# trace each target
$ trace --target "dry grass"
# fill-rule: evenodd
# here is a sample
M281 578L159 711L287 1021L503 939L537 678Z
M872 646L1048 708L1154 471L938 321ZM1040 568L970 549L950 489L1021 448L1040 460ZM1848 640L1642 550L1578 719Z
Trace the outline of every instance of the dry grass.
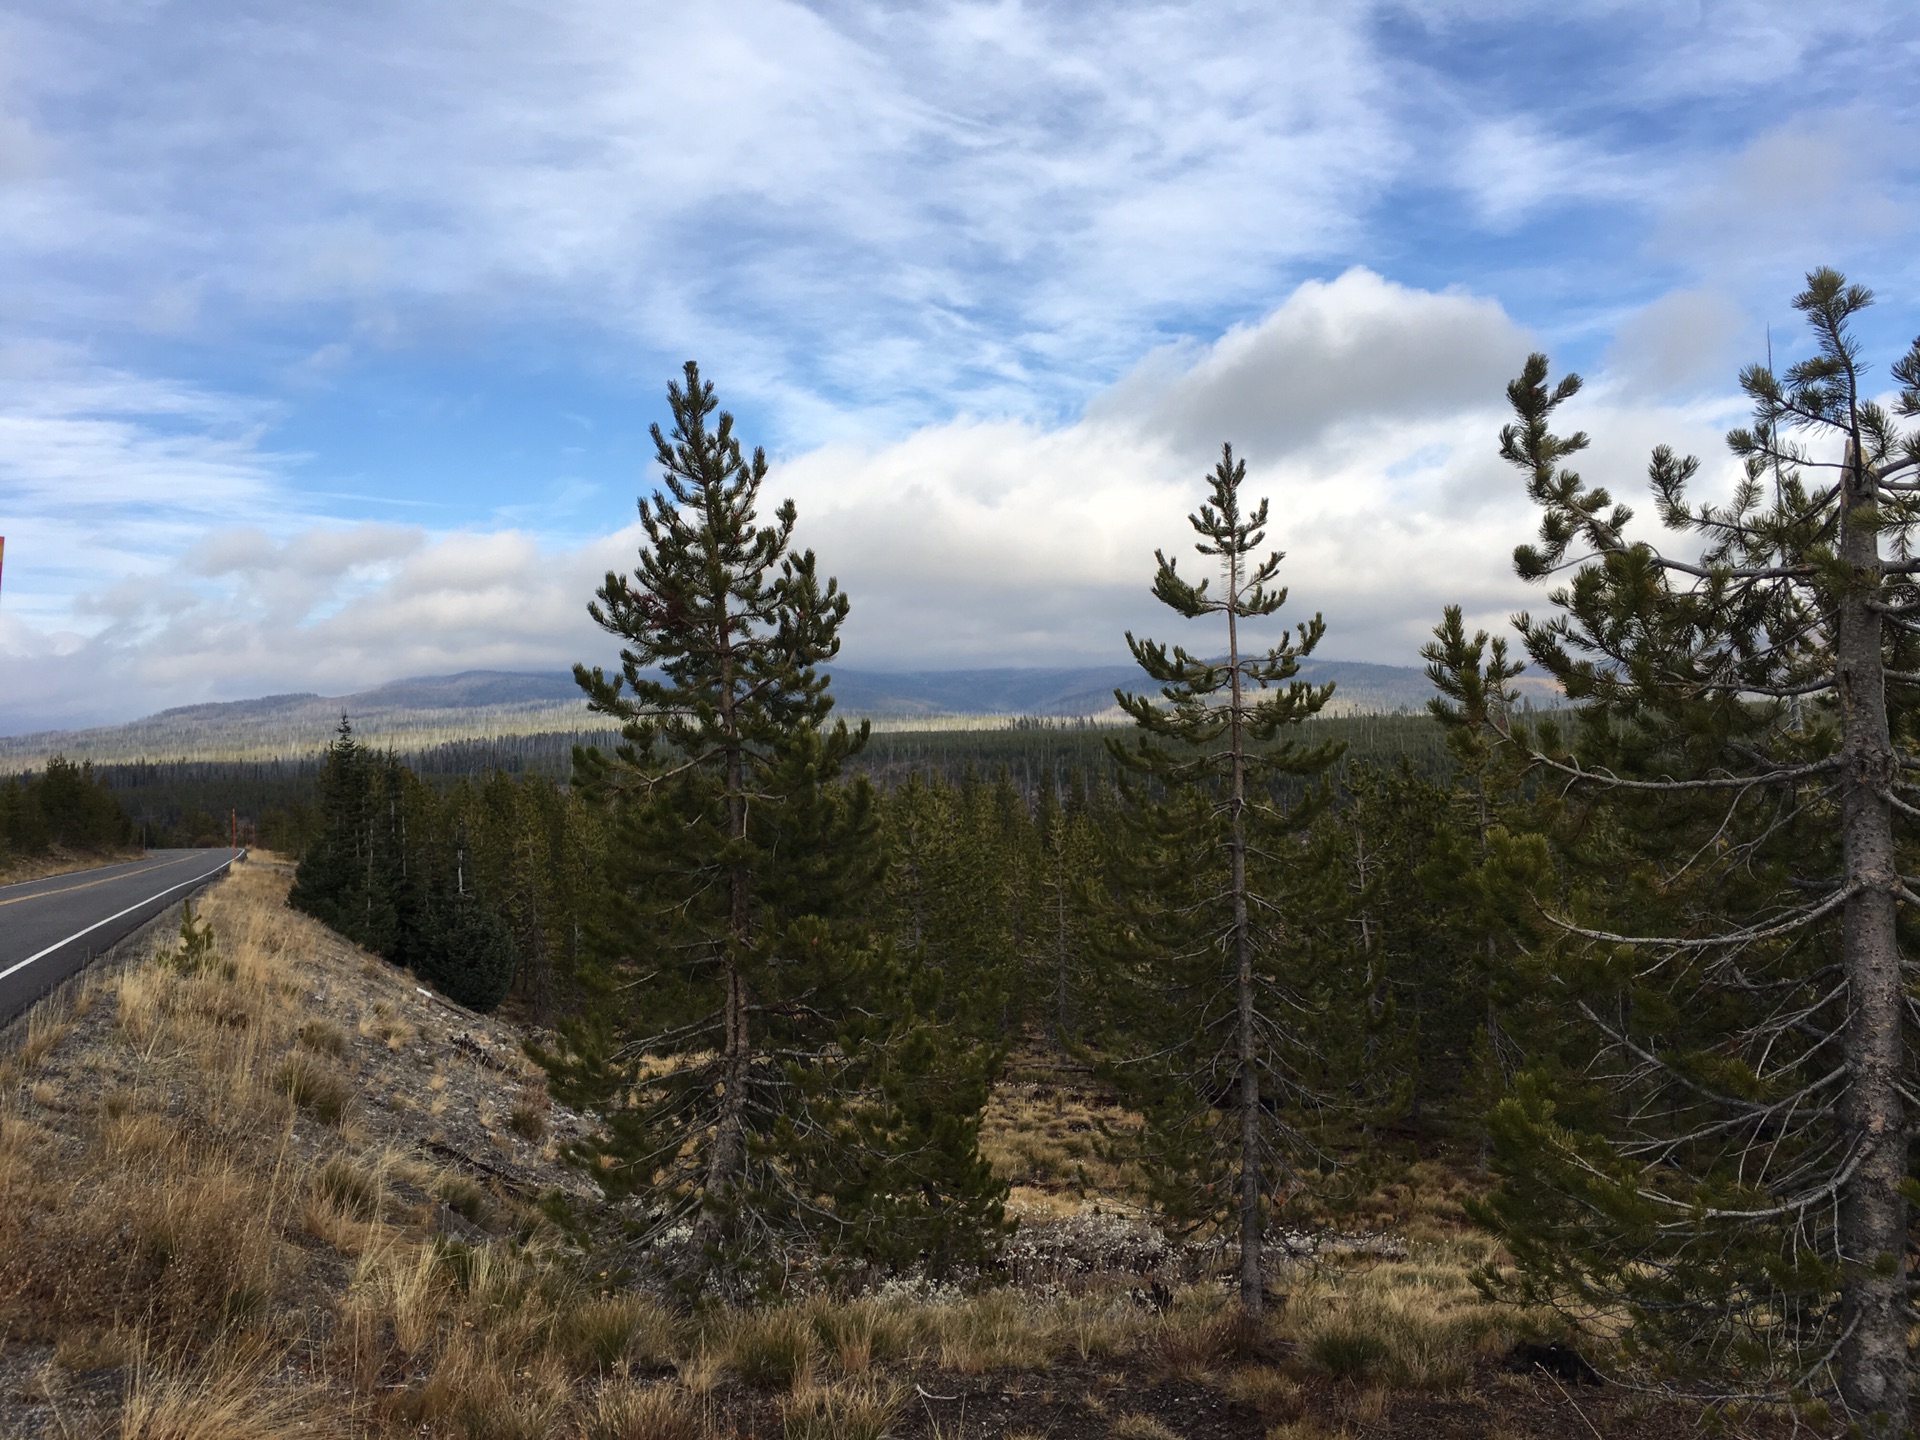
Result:
M583 1425L585 1440L704 1440L710 1429L698 1406L687 1392L671 1385L640 1386L614 1385L601 1388Z
M1181 1440L1176 1432L1161 1421L1151 1416L1135 1413L1127 1413L1116 1417L1109 1430L1113 1440Z
M0 886L10 885L129 862L142 858L143 853L138 847L103 853L71 850L55 845L43 854L22 855L0 850Z
M1329 1427L1313 1419L1301 1419L1271 1427L1266 1433L1265 1440L1351 1440L1351 1433L1345 1426Z
M1489 1243L1473 1236L1415 1247L1409 1260L1345 1270L1329 1266L1296 1287L1280 1328L1310 1368L1341 1381L1435 1390L1457 1387L1467 1379L1475 1358L1505 1351L1519 1334L1556 1322L1487 1303L1467 1278L1472 1268L1490 1257Z
M879 1437L898 1422L914 1374L978 1377L1076 1367L1212 1387L1253 1408L1276 1437L1326 1437L1303 1413L1307 1394L1344 1393L1341 1422L1368 1428L1387 1406L1385 1387L1448 1390L1529 1321L1483 1304L1465 1274L1491 1252L1459 1229L1456 1177L1419 1167L1374 1199L1421 1225L1407 1261L1327 1266L1292 1276L1290 1304L1258 1331L1240 1322L1223 1286L1189 1286L1158 1312L1136 1300L1137 1277L1118 1273L1057 1290L1004 1288L931 1300L902 1294L684 1314L612 1284L508 1192L481 1182L442 1133L460 1123L491 1158L545 1139L562 1119L523 1068L487 1069L433 1045L431 1012L404 977L355 953L282 905L286 875L243 866L203 906L218 963L150 964L90 976L29 1018L0 1085L0 1341L49 1345L48 1381L118 1369L126 1379L119 1433L141 1437L325 1434L693 1440L740 1431L742 1409L794 1439ZM1028 1083L995 1098L986 1146L1002 1174L1023 1176L1037 1202L1071 1208L1131 1195L1135 1176L1104 1158L1099 1135L1130 1122L1083 1092ZM1116 1440L1168 1440L1169 1430L1102 1389ZM373 1088L373 1060L414 1089Z
M1138 1127L1139 1119L1089 1091L1029 1082L1003 1085L995 1091L983 1119L980 1148L998 1176L1012 1183L1010 1210L1039 1219L1074 1212L1086 1198L1096 1196L1108 1202L1136 1203L1145 1193L1137 1166L1111 1158L1106 1136L1127 1134Z
M787 1440L882 1440L904 1401L905 1392L895 1384L867 1378L820 1386L810 1385L799 1387L782 1401L780 1409L783 1433Z
M303 1387L289 1386L273 1374L273 1367L259 1353L217 1351L179 1368L136 1362L118 1424L119 1440L283 1440L315 1435L317 1424L325 1425L323 1400Z

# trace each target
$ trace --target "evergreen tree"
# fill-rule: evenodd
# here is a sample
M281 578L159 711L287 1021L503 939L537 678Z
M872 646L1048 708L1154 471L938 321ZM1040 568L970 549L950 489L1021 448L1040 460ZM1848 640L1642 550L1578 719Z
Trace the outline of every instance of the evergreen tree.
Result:
M78 850L109 850L130 844L134 838L131 821L103 778L95 774L90 761L76 765L61 755L53 755L40 773L0 782L0 856L10 849L25 854L38 853L55 844Z
M476 808L459 788L443 802L392 754L372 755L354 736L344 716L318 783L318 829L298 865L288 901L361 946L410 969L457 1002L483 1012L497 1007L512 985L518 965L514 936L502 917L490 886L471 856L465 812Z
M649 1208L648 1240L692 1226L677 1274L689 1287L730 1287L781 1273L796 1242L858 1253L873 1236L874 1174L916 1166L918 1183L899 1199L888 1244L896 1254L948 1223L977 1234L998 1225L999 1195L962 1128L933 1136L909 1099L950 1051L929 1040L890 949L869 944L860 926L880 870L871 788L837 779L867 734L825 724L833 702L819 665L835 656L849 603L808 552L791 552L795 507L785 501L765 527L756 518L767 461L757 449L749 460L692 363L669 389L673 434L653 430L663 487L638 505L646 541L631 579L609 573L589 613L622 642L620 675L575 667L592 708L624 722L618 749L576 751L577 784L609 808L608 907L596 943L593 1002L585 1022L562 1025L566 1046L541 1056L561 1097L599 1113L607 1127L576 1152L610 1196L637 1195ZM961 1086L955 1097L964 1109L985 1099Z
M916 968L938 972L947 1017L985 1043L1005 1041L1021 1022L1025 989L1021 949L1027 937L1033 827L1023 802L1004 780L990 788L970 769L958 786L912 778L885 803L882 836L888 862L877 911L879 921Z
M382 806L380 762L355 738L349 719L343 715L317 786L318 832L297 868L288 903L316 918L353 942L382 955L393 953L400 921L390 884L392 856L378 845Z
M1325 632L1319 615L1271 650L1246 651L1241 626L1275 615L1288 599L1285 588L1271 588L1282 554L1257 558L1269 512L1265 500L1249 512L1241 501L1246 469L1227 446L1210 478L1210 500L1188 519L1201 538L1197 550L1221 565L1221 590L1185 580L1159 552L1153 594L1185 619L1224 618L1225 658L1215 660L1127 634L1134 658L1161 689L1159 698L1115 692L1142 732L1136 749L1110 742L1129 779L1131 852L1121 873L1127 927L1115 950L1116 1010L1106 1052L1127 1058L1107 1070L1145 1109L1150 1173L1163 1210L1192 1222L1230 1218L1239 1238L1239 1300L1250 1315L1261 1313L1265 1292L1262 1239L1270 1188L1287 1186L1308 1141L1300 1122L1335 1099L1329 1064L1342 1041L1351 940L1343 931L1347 903L1337 863L1314 863L1302 840L1327 798L1323 787L1290 807L1272 799L1275 784L1321 776L1338 755L1338 746L1277 738L1323 708L1333 689L1298 680L1299 663Z
M1448 791L1404 763L1391 769L1369 763L1354 764L1344 782L1342 802L1323 817L1320 851L1345 871L1353 910L1349 923L1373 970L1372 1003L1379 1023L1368 1039L1376 1065L1405 1065L1411 1125L1444 1133L1455 1119L1451 1107L1468 1069L1486 992L1470 949L1459 933L1458 891L1437 894L1426 881L1436 857L1448 849ZM1382 1022L1389 1007L1396 1023L1391 1027Z
M1442 724L1454 766L1428 843L1414 873L1427 903L1417 911L1426 932L1419 943L1435 995L1421 998L1423 1080L1431 1076L1426 1063L1444 1054L1458 1081L1451 1087L1487 1161L1486 1113L1508 1090L1525 1042L1516 1030L1543 1036L1554 1029L1553 1002L1536 960L1546 943L1536 909L1513 884L1511 837L1543 834L1564 819L1553 788L1530 783L1532 731L1511 682L1524 670L1501 638L1466 632L1460 607L1448 606L1423 653L1436 694L1428 710ZM1444 1007L1440 1034L1428 1034L1435 1002ZM1551 720L1543 733L1558 737Z
M1076 1038L1097 1013L1088 992L1094 987L1091 965L1100 920L1104 913L1102 836L1090 813L1083 783L1075 776L1064 804L1050 785L1041 792L1041 805L1034 822L1039 844L1037 938L1034 960L1038 994L1058 1041L1064 1046Z
M1746 472L1724 505L1690 498L1697 462L1657 447L1649 470L1663 524L1698 543L1698 556L1673 556L1627 534L1631 513L1566 466L1587 438L1552 432L1553 413L1579 390L1577 376L1551 386L1540 355L1508 389L1516 417L1500 438L1542 512L1541 542L1515 552L1523 578L1573 570L1548 618L1516 617L1530 656L1580 705L1569 740L1508 731L1573 809L1550 857L1542 841L1495 833L1493 841L1559 935L1551 957L1560 1033L1539 1038L1492 1124L1503 1187L1479 1212L1513 1250L1523 1295L1625 1311L1638 1349L1663 1368L1712 1374L1716 1388L1810 1386L1836 1394L1848 1419L1876 1435L1905 1430L1908 1395L1909 1100L1914 1082L1906 953L1912 942L1915 735L1920 689L1920 562L1910 559L1920 441L1870 398L1850 323L1872 297L1822 269L1794 301L1813 329L1819 352L1781 375L1756 364L1741 375L1756 419L1728 437ZM1920 341L1895 367L1901 415L1920 416Z

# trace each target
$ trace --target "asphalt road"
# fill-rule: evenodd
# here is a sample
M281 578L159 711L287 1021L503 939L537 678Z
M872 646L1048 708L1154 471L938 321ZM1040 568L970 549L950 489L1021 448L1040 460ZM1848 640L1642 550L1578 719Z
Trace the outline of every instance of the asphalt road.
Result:
M231 860L227 849L152 851L142 860L0 887L0 1024L9 1021L108 948L226 870Z

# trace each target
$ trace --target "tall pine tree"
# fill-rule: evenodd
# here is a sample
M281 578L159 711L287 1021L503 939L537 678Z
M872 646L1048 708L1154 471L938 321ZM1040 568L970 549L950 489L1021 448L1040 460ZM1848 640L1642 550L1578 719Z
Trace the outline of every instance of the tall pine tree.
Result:
M1561 1033L1542 1038L1492 1124L1505 1184L1481 1211L1513 1250L1525 1295L1617 1309L1642 1354L1664 1371L1705 1375L1716 1389L1810 1387L1836 1396L1849 1420L1875 1435L1905 1431L1909 1390L1909 1140L1916 1080L1912 1041L1913 870L1920 673L1920 591L1910 545L1919 520L1920 440L1871 399L1851 322L1872 297L1826 269L1796 298L1818 350L1782 375L1756 364L1741 375L1756 418L1728 438L1746 468L1725 504L1693 499L1697 462L1657 447L1649 471L1662 523L1698 553L1670 554L1627 533L1632 514L1567 466L1587 437L1553 432L1553 413L1580 389L1573 375L1551 386L1542 355L1508 388L1516 416L1500 440L1541 510L1541 542L1515 552L1523 578L1572 571L1546 618L1516 617L1529 653L1580 706L1568 744L1518 735L1534 765L1576 811L1554 845L1494 836L1559 936L1549 960ZM1900 414L1920 416L1920 341L1895 367Z
M1338 864L1307 854L1306 835L1326 799L1323 787L1288 807L1274 797L1275 783L1322 775L1340 752L1335 744L1304 745L1281 734L1322 710L1333 690L1298 680L1299 664L1325 632L1319 615L1273 648L1249 651L1242 627L1277 614L1288 593L1272 585L1283 556L1260 557L1269 505L1244 505L1245 467L1228 446L1210 478L1210 499L1188 519L1200 538L1197 551L1219 566L1220 589L1189 581L1159 552L1152 593L1184 619L1223 622L1218 659L1127 634L1134 658L1161 689L1158 697L1115 692L1141 732L1135 749L1110 741L1132 801L1131 852L1121 874L1128 912L1115 948L1113 1022L1100 1045L1114 1060L1105 1069L1145 1109L1148 1162L1159 1202L1175 1219L1228 1222L1238 1235L1240 1303L1256 1317L1264 1307L1263 1229L1274 1191L1295 1178L1311 1116L1333 1100L1331 1053L1352 1038L1345 895Z
M943 1264L998 1227L1000 1190L979 1161L975 1140L985 1084L976 1077L953 1088L954 1111L938 1124L923 1097L940 1089L943 1066L963 1080L968 1059L924 1021L891 950L870 943L860 924L881 869L870 787L837 779L867 733L827 722L832 702L822 665L837 653L849 603L833 580L820 581L813 553L791 550L796 511L790 500L758 523L765 454L748 456L693 363L669 389L673 432L653 428L662 486L638 505L646 540L631 578L609 573L589 613L622 643L620 675L575 667L592 708L624 722L615 752L576 751L576 781L609 810L608 911L598 932L587 1021L563 1026L567 1046L543 1057L561 1096L598 1114L605 1128L577 1152L607 1192L644 1201L648 1242L691 1228L671 1266L688 1288L730 1291L779 1276L801 1247L901 1259L904 1250Z

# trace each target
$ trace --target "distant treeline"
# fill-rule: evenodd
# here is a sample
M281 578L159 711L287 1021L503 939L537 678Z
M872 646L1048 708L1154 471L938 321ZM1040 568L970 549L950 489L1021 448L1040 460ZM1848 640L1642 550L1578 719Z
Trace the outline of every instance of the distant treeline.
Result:
M133 837L131 824L117 797L88 764L77 765L56 755L39 773L0 782L0 864L16 856L41 854L56 845L75 850L104 851L127 845Z
M1114 768L1108 741L1116 738L1131 746L1133 730L1039 723L994 730L953 731L939 730L878 732L871 736L865 750L848 764L849 773L867 775L879 788L893 789L913 778L959 782L971 773L988 779L1004 775L1031 805L1047 790L1062 798L1076 775L1088 782L1112 780ZM1348 747L1331 774L1342 780L1354 763L1397 766L1404 760L1425 778L1442 779L1450 773L1452 764L1442 727L1427 715L1388 715L1316 719L1300 727L1302 742L1336 741Z
M226 844L231 817L237 815L245 839L277 851L299 855L312 835L315 785L326 763L326 751L269 761L187 761L99 765L93 771L127 813L137 838L152 846ZM1031 806L1048 789L1061 799L1071 785L1110 782L1114 771L1107 739L1126 732L1065 722L1036 722L992 730L877 731L848 768L887 791L916 778L957 783L971 773L987 780L1003 775ZM498 774L569 781L575 744L610 744L605 730L511 736L446 743L403 757L410 773L437 787ZM1355 763L1397 767L1403 760L1421 777L1441 782L1452 765L1441 728L1426 715L1346 716L1313 721L1303 728L1309 735L1341 741L1349 748L1332 773L1341 781Z

